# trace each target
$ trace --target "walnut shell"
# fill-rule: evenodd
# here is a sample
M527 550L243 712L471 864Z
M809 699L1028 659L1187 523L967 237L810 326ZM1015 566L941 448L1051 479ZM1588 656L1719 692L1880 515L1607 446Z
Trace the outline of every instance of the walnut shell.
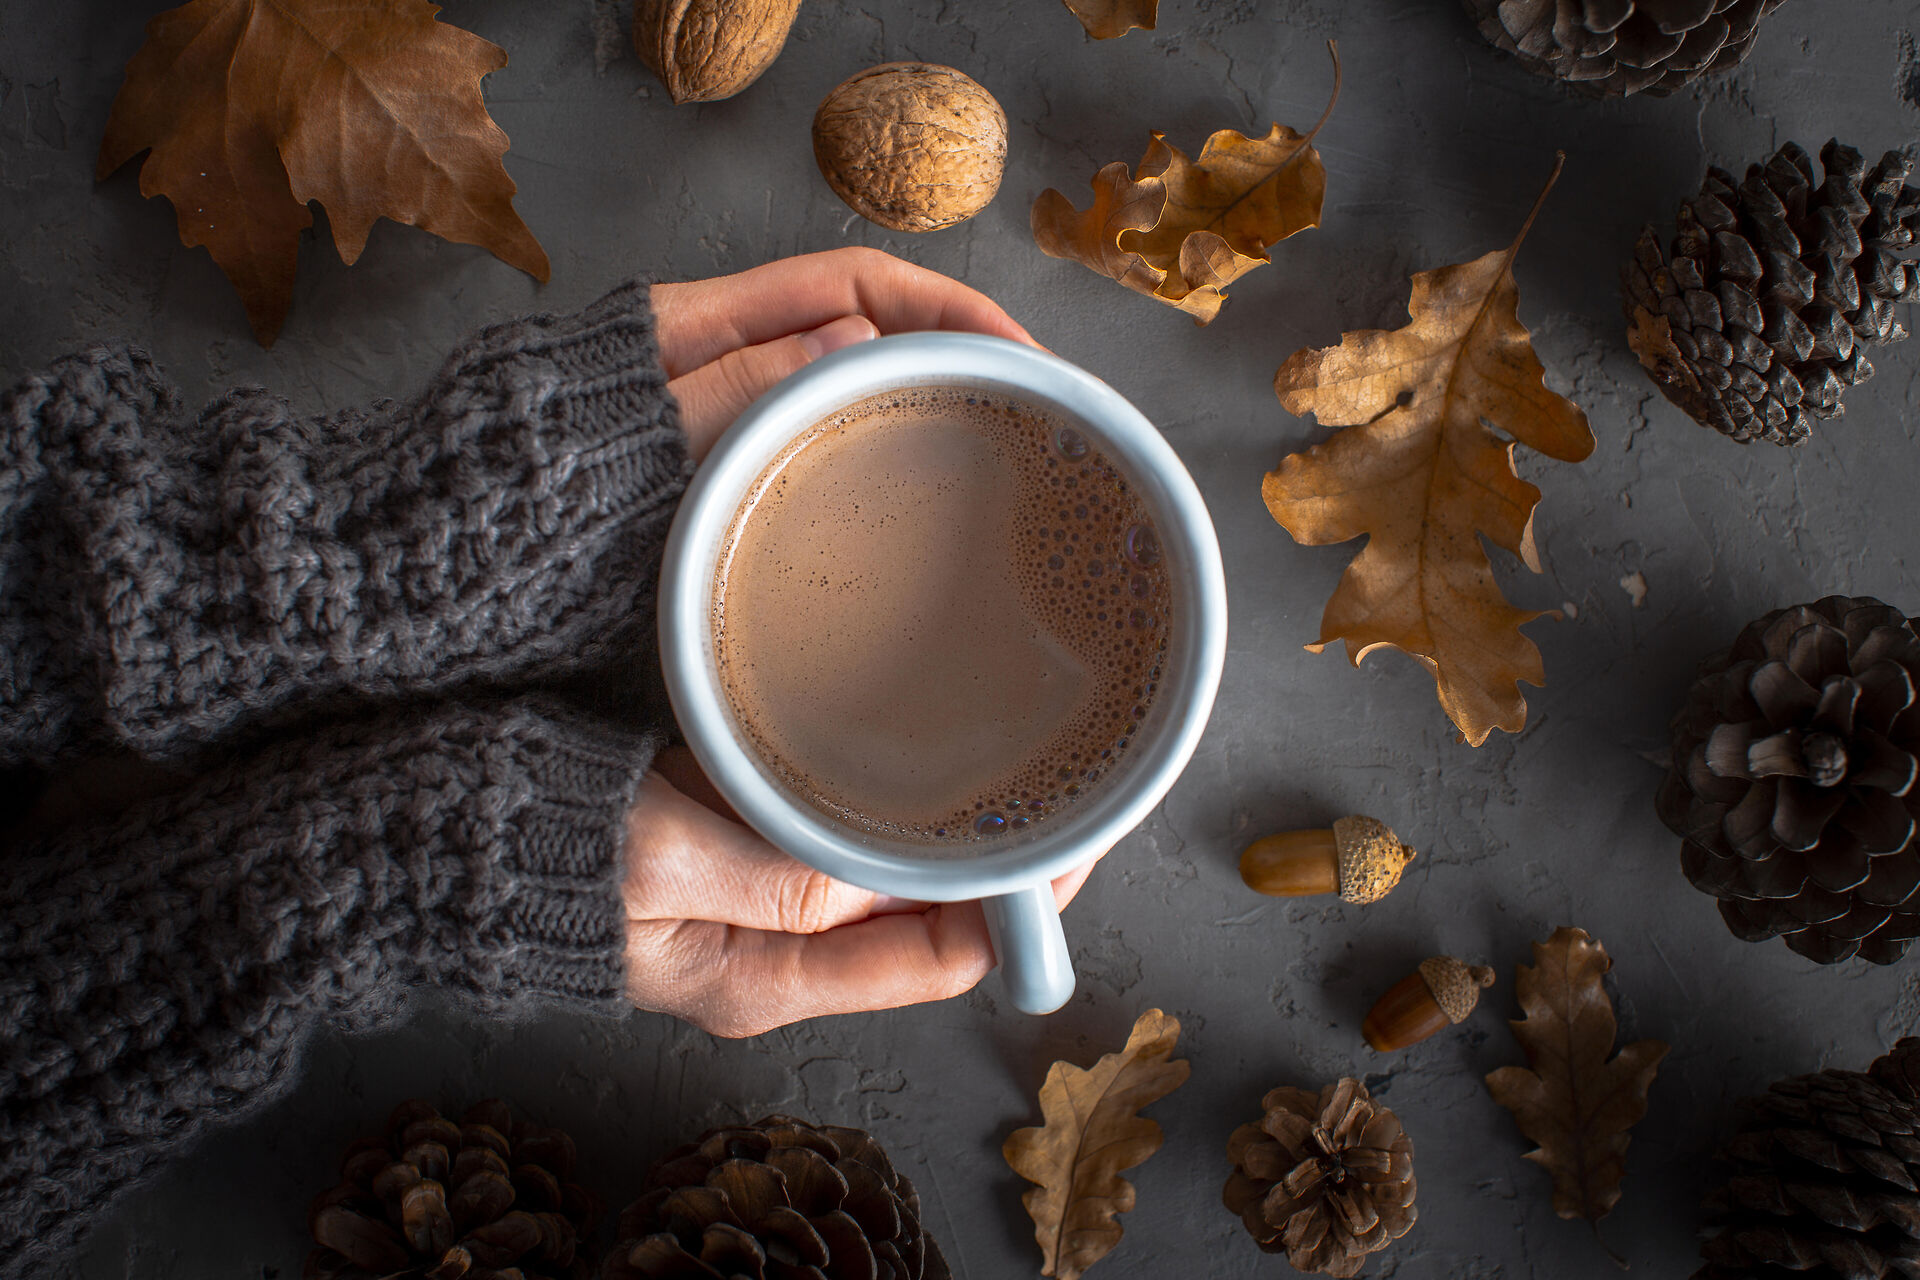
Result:
M1007 122L999 103L980 84L953 68L925 63L899 62L875 66L846 79L823 100L814 119L813 137L816 160L830 187L854 210L875 223L899 231L922 232L951 226L980 212L996 195L1005 166Z
M780 54L799 8L800 0L634 0L632 39L640 59L659 77L675 104L717 101L735 95L753 83Z

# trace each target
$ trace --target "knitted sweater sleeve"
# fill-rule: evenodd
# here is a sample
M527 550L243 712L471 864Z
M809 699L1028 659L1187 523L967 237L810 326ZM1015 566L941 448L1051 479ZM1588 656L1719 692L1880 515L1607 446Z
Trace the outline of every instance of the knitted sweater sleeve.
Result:
M455 350L422 396L316 421L297 418L284 401L255 388L232 391L189 420L150 358L130 346L102 346L63 360L0 397L0 767L36 766L106 748L177 759L296 700L307 710L345 696L443 691L468 681L566 673L648 639L659 549L691 464L656 349L646 288L633 283L572 316L537 316L483 330Z
M204 776L180 795L141 805L107 826L73 832L11 861L0 883L0 1278L39 1274L110 1197L204 1127L264 1102L286 1083L305 1034L324 1018L358 1021L387 1014L410 986L429 982L498 1009L522 996L551 996L607 1011L623 1008L624 913L618 889L627 810L658 741L594 726L547 704L526 701L488 707L448 705L330 729Z

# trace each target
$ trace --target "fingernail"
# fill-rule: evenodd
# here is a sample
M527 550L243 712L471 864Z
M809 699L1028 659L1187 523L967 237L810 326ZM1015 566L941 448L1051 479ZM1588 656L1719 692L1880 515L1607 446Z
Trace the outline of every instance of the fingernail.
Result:
M918 912L927 906L926 902L887 895L876 895L869 908L869 916Z
M844 316L799 336L799 342L810 360L816 360L829 353L877 337L878 331L871 321L861 316Z

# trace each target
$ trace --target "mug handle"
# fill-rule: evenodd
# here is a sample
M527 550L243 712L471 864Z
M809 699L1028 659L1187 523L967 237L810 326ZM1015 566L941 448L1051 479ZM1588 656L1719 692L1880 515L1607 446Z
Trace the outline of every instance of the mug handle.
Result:
M998 960L1003 982L1015 1007L1028 1014L1048 1014L1062 1007L1074 993L1076 980L1050 883L1044 883L983 901L991 942Z

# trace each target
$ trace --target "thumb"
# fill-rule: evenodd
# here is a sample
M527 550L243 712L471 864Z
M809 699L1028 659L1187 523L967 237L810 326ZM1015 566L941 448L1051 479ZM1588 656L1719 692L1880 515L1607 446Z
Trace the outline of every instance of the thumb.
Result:
M784 378L827 353L879 336L876 326L864 316L847 315L812 330L736 349L669 382L668 389L680 406L682 421L694 460L702 459L726 427L755 400Z

